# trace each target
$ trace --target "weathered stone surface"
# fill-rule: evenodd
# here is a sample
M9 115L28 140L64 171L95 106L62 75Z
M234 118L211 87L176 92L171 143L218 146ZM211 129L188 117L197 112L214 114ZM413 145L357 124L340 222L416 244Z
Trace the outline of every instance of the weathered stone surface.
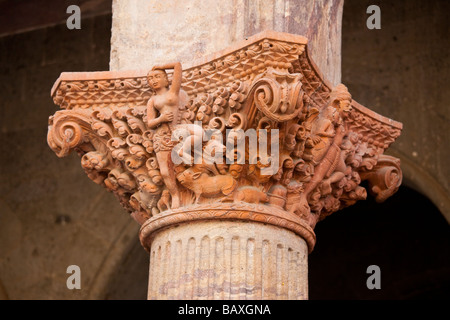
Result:
M234 1L209 0L149 2L145 0L117 1L113 2L113 19L110 70L121 70L150 69L153 65L173 61L179 61L183 64L216 52L248 37L265 30L271 30L306 36L310 40L312 57L330 82L335 86L340 82L341 72L340 68L341 50L341 24L343 0L299 0L271 0L249 1L240 0Z
M180 63L157 66L144 77L141 72L117 72L63 73L52 89L53 100L64 109L49 118L48 144L60 158L75 150L81 157L81 164L89 178L115 194L125 209L141 224L149 218L167 210L199 203L229 202L266 203L294 213L314 228L317 222L336 211L367 197L367 191L358 184L365 180L369 181L368 190L381 202L397 191L402 179L400 163L394 158L382 154L400 134L403 125L373 112L355 102L343 84L333 88L325 81L307 53L306 38L283 33L263 32L205 59L195 61L182 73ZM234 147L234 139L243 142L244 130L262 129L272 132L271 138L258 135L252 144L242 143L244 149L226 150ZM265 144L265 151L275 142L279 146L269 154L261 150L251 150L253 144ZM174 68L171 85L165 72L165 68ZM202 154L198 164L191 152L195 149ZM215 130L215 139L205 139L208 130ZM261 194L260 199L246 198L249 193ZM230 152L243 160L239 163L230 158ZM216 150L218 156L212 157L204 150ZM277 203L274 198L284 199L283 203ZM263 164L269 156L272 161Z
M5 290L0 282L0 298L59 299L77 299L81 297L65 288L66 275L62 270L78 257L72 255L73 260L50 264L38 262L54 257L49 251L71 251L71 245L63 241L65 233L54 234L53 222L60 215L52 205L56 200L57 206L72 218L77 211L76 197L61 185L73 183L82 192L83 201L92 203L101 193L105 194L104 217L99 211L85 212L83 219L92 231L94 226L88 219L96 219L100 225L102 218L107 217L110 224L120 223L125 217L120 206L100 188L96 187L79 169L79 160L75 155L59 161L45 144L47 115L56 110L48 96L49 89L61 70L106 70L109 50L108 24L110 17L91 24L88 19L83 32L70 33L64 25L0 39L0 88L2 99L2 170L0 216L2 232L6 232L0 241L1 279L12 277L12 281L6 281ZM356 99L383 114L404 122L406 127L400 139L405 148L396 156L401 157L405 183L411 186L410 180L414 179L416 191L424 181L423 173L442 184L450 181L445 170L448 157L445 148L438 149L434 143L438 135L443 142L448 141L447 126L439 124L446 119L437 115L446 111L448 90L440 90L448 84L449 70L445 65L446 49L448 1L380 1L382 12L382 30L370 31L365 28L365 10L372 1L346 0L343 40L344 81ZM375 299L442 298L447 289L448 271L448 225L441 220L437 210L421 206L420 195L404 191L393 200L380 205L369 202L350 210L353 214L347 217L345 212L325 220L317 247L310 259L315 259L313 283L310 299ZM124 250L123 256L127 263L116 261L122 275L105 272L109 260L106 259L102 269L96 271L110 287L107 296L99 291L89 297L94 299L136 297L145 298L147 279L147 255L136 239L132 252ZM361 271L374 262L381 263L383 270L383 290L369 291L365 286L366 274ZM39 238L19 240L24 236L16 226L18 217L23 228L32 231L27 225L34 225L40 218L40 213L49 213L53 217L43 218L42 228L46 230ZM428 148L427 152L413 149L411 138L405 138L411 134L421 134L432 144L417 144L421 148ZM44 255L37 257L30 250L12 258L9 252L22 245L38 247L37 252ZM421 160L408 171L404 156L415 151ZM25 260L37 261L20 270L34 275L25 279L21 274L13 274L16 265L22 265ZM61 277L53 281L60 285L52 290L46 281L48 272L60 272ZM40 93L30 105L23 84L31 77L28 88ZM437 189L424 184L423 193L434 199ZM32 192L34 199L19 204L24 189ZM87 45L91 38L95 44L94 50L77 50L77 46ZM386 81L391 79L403 85L382 90ZM399 59L411 59L417 54L417 61L406 66L398 63ZM63 226L67 233L73 232L73 219ZM404 97L410 97L412 102L397 104ZM432 112L420 112L422 105L430 107ZM77 254L90 254L88 242L86 248ZM137 232L135 228L128 236L133 239ZM48 246L49 237L58 246ZM109 226L107 236L117 229ZM82 270L96 267L89 263ZM370 91L366 83L378 89ZM398 147L397 141L388 152ZM145 270L141 279L138 270ZM443 204L441 212L450 206ZM391 57L393 50L399 56ZM376 67L383 67L381 74ZM48 178L44 184L42 177ZM46 185L54 185L50 190Z
M367 197L367 191L359 184L366 179L369 192L381 203L396 192L401 183L402 177L399 160L382 154L401 133L402 124L375 113L354 101L344 85L331 86L324 78L308 54L306 38L295 35L266 31L210 56L193 62L183 71L179 62L154 66L144 77L144 71L75 73L63 73L52 88L53 99L62 109L49 118L48 144L60 158L74 150L79 154L83 168L90 179L114 193L124 208L141 226L141 241L147 249L155 233L174 224L189 225L201 220L240 220L267 224L294 232L306 241L311 252L315 242L313 229L318 221L339 210ZM247 145L244 131L258 131ZM205 137L207 130L214 130L214 139ZM165 69L173 69L170 82ZM194 154L200 152L200 162L194 160ZM243 148L235 148L235 139ZM270 132L271 140L261 131ZM158 270L161 266L157 263L152 266ZM217 154L211 160L212 150ZM159 289L152 294L157 298Z
M2 98L0 125L1 129L0 190L0 299L102 299L108 295L119 297L118 291L111 287L108 292L97 289L103 286L99 275L107 274L108 268L114 269L107 257L113 247L119 262L131 246L141 246L136 236L139 228L123 212L119 204L115 202L113 196L91 182L79 169L79 160L74 156L60 162L48 148L45 140L47 129L48 113L54 112L55 108L48 96L52 83L61 70L99 70L108 68L111 15L83 19L83 29L71 33L64 24L0 38L0 91ZM70 290L66 288L67 267L73 264L80 265L82 274L82 290ZM107 283L113 285L114 281L107 279ZM141 248L142 256L147 255ZM142 299L146 292L144 287Z
M24 0L20 1L12 0L4 0L0 2L0 20L2 23L0 26L0 36L22 33L53 26L60 24L65 25L67 18L71 15L66 12L69 5L76 5L80 7L82 22L83 20L82 29L87 27L83 24L88 19L100 15L110 15L112 0L59 0L55 1L41 0Z
M350 90L364 104L372 106L374 110L404 123L404 133L388 152L401 159L405 184L429 197L450 223L450 167L447 162L450 157L449 141L450 137L450 92L447 88L450 82L450 63L447 46L450 24L445 13L450 11L450 1L379 1L382 23L380 30L368 30L365 25L368 15L364 13L372 1L347 0L344 7L343 40L343 82L347 84Z
M189 224L184 224L175 228L167 228L154 235L150 251L151 262L148 299L203 299L236 300L285 299L303 300L308 298L308 248L306 242L300 237L285 229L253 222L215 221L196 221Z

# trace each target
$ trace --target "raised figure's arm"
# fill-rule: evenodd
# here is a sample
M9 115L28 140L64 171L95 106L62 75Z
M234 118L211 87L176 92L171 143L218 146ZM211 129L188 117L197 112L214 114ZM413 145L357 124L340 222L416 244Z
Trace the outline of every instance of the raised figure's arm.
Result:
M173 69L174 71L172 79L172 83L170 89L170 93L178 95L179 93L181 88L182 74L182 66L180 62L173 62L175 63L170 63L163 65L154 66L151 70L162 69Z

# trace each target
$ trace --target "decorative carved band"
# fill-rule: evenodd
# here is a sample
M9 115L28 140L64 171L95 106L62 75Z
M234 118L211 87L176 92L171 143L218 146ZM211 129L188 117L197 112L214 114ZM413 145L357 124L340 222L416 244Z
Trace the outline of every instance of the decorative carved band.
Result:
M89 178L115 194L125 209L142 225L146 220L159 221L178 214L177 208L198 204L211 207L231 205L261 205L290 213L313 229L317 222L336 211L366 198L367 190L359 184L367 179L370 191L378 201L384 201L397 190L402 178L399 160L384 155L384 151L401 134L402 124L377 114L354 101L345 86L341 84L333 88L325 81L309 56L305 37L266 32L182 70L180 62L156 66L149 72L106 72L62 74L52 89L53 99L62 109L49 118L48 144L60 158L75 150L80 155L82 166ZM174 163L172 152L184 160L194 159L200 154L200 162ZM234 148L230 156L223 154L224 149L244 141L244 149ZM253 139L259 149L252 150L246 142ZM171 139L180 132L187 133L177 142ZM224 161L211 162L213 153ZM251 138L242 130L258 133ZM215 128L214 138L205 135ZM173 73L166 74L166 69L174 69ZM230 157L236 160L232 163L226 162ZM270 174L265 170L273 166Z
M245 43L241 43L230 49L220 52L209 58L204 58L207 62L200 63L194 62L192 67L183 69L182 88L190 96L208 94L215 98L226 87L232 96L236 85L252 82L269 68L289 74L301 74L301 80L306 102L320 109L329 99L332 87L323 77L308 54L306 38L292 35L267 31L249 38ZM52 89L52 96L55 103L64 109L85 108L92 108L96 110L109 109L113 110L123 107L135 109L141 107L145 108L147 102L153 93L148 85L146 76L147 70L132 72L98 72L62 73ZM349 123L352 123L352 130L361 135L371 145L378 146L384 150L400 135L402 124L375 113L356 102L352 100L352 108L349 114ZM235 106L236 93L229 103ZM237 92L244 91L242 87Z
M280 209L263 205L240 203L216 203L205 205L192 205L187 207L166 211L149 219L141 226L140 233L140 239L141 243L147 251L150 251L152 238L159 231L166 228L189 222L212 220L235 220L267 224L287 229L293 232L303 238L307 242L309 251L312 252L316 241L316 237L312 228L306 223L293 214Z

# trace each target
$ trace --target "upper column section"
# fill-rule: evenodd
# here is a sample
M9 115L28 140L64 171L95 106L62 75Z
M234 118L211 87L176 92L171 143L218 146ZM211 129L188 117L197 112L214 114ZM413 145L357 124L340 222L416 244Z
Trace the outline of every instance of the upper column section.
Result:
M265 30L270 30L306 36L310 41L312 57L327 78L333 85L337 85L341 80L341 27L343 0L209 0L196 0L182 1L178 0L160 1L136 0L113 0L113 16L110 70L125 70L148 69L154 65L179 60L184 66L194 60L216 52L233 44Z

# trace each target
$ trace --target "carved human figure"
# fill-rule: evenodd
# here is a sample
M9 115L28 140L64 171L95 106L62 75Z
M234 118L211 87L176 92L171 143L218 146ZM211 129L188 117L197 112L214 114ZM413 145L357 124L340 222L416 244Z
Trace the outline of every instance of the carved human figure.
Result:
M343 127L343 120L347 115L351 107L351 96L347 89L348 88L341 83L332 90L330 97L331 104L324 110L326 111L330 110L327 115L335 129L335 137L329 151L324 158L330 162L329 164L323 166L327 168L325 172L321 186L322 196L331 193L331 184L341 181L343 178L351 173L351 168L346 163L346 159L352 148L352 146L346 145L342 139L345 131ZM342 181L343 184L346 181Z
M147 83L140 77L112 73L100 79L97 74L62 74L52 90L53 99L62 109L49 119L48 145L61 157L74 150L80 155L82 166L91 180L104 186L118 198L125 209L141 224L154 215L154 222L169 219L185 210L180 210L156 217L161 212L196 203L207 209L229 208L233 209L266 207L275 214L281 210L298 216L312 226L326 215L366 197L366 191L360 184L365 181L370 192L375 194L378 201L384 200L398 189L402 177L399 163L383 155L384 150L400 135L401 125L352 102L351 96L345 85L338 85L331 91L310 59L304 41L298 43L286 35L278 39L266 39L229 50L224 54L182 71L180 62L156 66L147 74ZM182 83L189 97L181 88Z
M305 160L311 160L315 165L319 163L323 158L327 152L331 144L336 133L335 129L335 125L338 121L339 115L338 111L332 106L328 106L323 109L315 120L312 124L311 133L310 138L309 136L305 143L306 149L304 154Z
M302 183L295 181L291 181L287 186L286 209L287 211L295 214L306 220L308 219L309 207L305 205L305 204L301 202L301 196L304 190Z
M153 89L155 93L149 100L147 106L147 126L151 129L155 130L153 137L153 144L162 177L167 188L171 196L171 208L178 208L180 205L180 195L175 176L174 165L171 158L171 151L176 143L171 138L174 128L178 122L179 116L179 111L186 103L185 99L186 95L181 89L182 71L182 65L178 62L166 64L167 65L154 66L151 71L147 74L147 79L149 86ZM169 87L169 81L165 69L174 69L172 83Z

